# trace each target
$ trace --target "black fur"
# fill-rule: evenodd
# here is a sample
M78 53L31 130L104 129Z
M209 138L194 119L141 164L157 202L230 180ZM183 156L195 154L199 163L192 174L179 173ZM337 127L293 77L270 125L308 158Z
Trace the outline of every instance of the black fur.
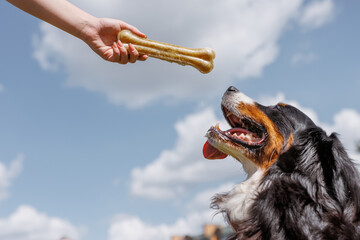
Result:
M360 239L360 198L359 175L335 134L328 137L320 128L306 129L300 134L298 142L291 147L288 151L281 155L276 163L270 167L261 184L271 184L268 188L258 194L250 213L251 217L247 220L236 224L236 235L228 239L274 239L278 240L287 239L311 239L318 240L322 239L353 240Z
M320 128L313 123L304 113L289 105L278 105L274 107L268 107L257 105L259 109L265 113L275 124L286 140L291 134L294 140L292 144L280 154L276 162L269 167L260 184L259 191L249 212L249 218L234 223L228 218L229 223L233 227L235 234L227 239L234 240L253 239L262 240L360 240L360 178L358 172L335 133L329 136Z

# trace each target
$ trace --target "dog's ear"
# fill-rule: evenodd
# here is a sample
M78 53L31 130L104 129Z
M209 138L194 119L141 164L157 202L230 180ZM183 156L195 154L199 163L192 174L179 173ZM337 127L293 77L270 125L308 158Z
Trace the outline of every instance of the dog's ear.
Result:
M280 155L277 164L284 172L290 173L296 170L302 172L308 169L312 171L311 172L320 170L320 166L315 168L312 166L318 166L320 163L320 155L324 155L327 156L331 155L331 147L332 141L327 139L328 138L325 132L321 128L315 127L304 130L303 129L298 131L293 134L293 144L284 152ZM329 158L330 163L332 163L328 165L333 165L331 159L333 158Z
M320 136L319 134L317 141L315 142L317 149L319 157L319 163L320 161L323 177L325 183L326 189L328 193L333 199L337 199L336 189L335 182L339 167L336 159L334 150L336 151L336 148L334 149L334 144L337 139L335 135L331 134L330 138L323 130Z
M312 169L310 174L317 177L322 176L322 180L325 185L326 191L334 200L341 201L346 201L349 197L350 192L353 192L353 189L358 189L359 183L359 175L353 163L348 156L336 133L332 133L329 137L321 128L312 128L303 133L300 138L300 144L303 148L302 156L300 166L301 170Z
M294 134L294 143L287 151L281 154L277 162L277 165L283 172L290 173L295 170L313 178L321 177L321 179L324 183L329 195L336 199L336 196L334 186L334 181L338 179L339 170L344 168L344 163L346 168L351 167L351 162L335 133L328 136L321 128L315 127L298 132Z
M334 160L336 168L334 180L334 183L336 187L336 191L338 198L340 202L347 202L350 200L354 203L354 207L356 207L356 215L360 220L360 175L353 162L349 157L346 152L342 144L335 133L329 135L333 142L332 147L332 153Z

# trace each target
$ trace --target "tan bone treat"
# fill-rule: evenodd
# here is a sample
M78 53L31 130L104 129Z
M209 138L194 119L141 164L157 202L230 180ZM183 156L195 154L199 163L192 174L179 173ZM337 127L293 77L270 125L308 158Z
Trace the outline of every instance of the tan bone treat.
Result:
M190 65L196 68L203 73L208 73L212 70L214 65L213 61L215 57L215 52L210 48L201 48L195 49L182 47L166 43L164 43L139 37L128 30L121 30L118 35L118 39L128 48L128 43L132 43L140 54L145 54L151 57L157 58L159 59L177 63L183 65Z

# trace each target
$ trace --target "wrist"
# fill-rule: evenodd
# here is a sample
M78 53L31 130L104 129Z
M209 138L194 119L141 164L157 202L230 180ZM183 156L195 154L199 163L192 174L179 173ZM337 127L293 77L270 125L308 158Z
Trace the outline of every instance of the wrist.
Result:
M90 15L90 16L83 20L79 26L78 35L77 37L87 43L90 42L93 37L97 32L98 24L98 18L94 17Z

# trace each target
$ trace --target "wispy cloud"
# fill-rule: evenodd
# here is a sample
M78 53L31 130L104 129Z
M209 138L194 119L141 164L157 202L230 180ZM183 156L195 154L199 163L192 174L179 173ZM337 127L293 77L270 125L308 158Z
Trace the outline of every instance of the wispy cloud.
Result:
M294 54L292 58L291 59L291 64L294 66L296 66L304 64L309 64L315 61L318 57L315 53L311 52L309 52L299 53L301 52Z
M301 25L307 29L313 29L318 28L329 22L334 18L335 12L335 5L333 1L331 0L315 0L317 1L310 2L303 10L300 16L299 22L300 24Z
M18 177L22 170L23 166L24 155L20 154L12 161L8 167L4 164L0 162L0 200L2 200L8 197L9 195L8 189L11 185L13 181L16 177Z

